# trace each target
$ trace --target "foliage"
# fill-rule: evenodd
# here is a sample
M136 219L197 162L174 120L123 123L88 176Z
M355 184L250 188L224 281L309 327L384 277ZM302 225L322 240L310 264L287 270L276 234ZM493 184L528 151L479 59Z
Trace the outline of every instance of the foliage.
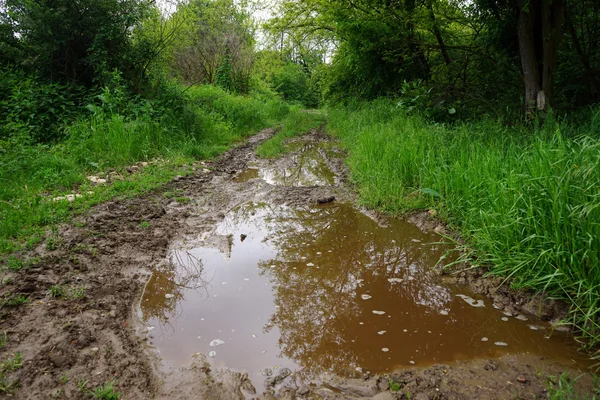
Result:
M453 108L457 111L453 119L487 115L513 120L515 115L522 114L527 74L523 73L522 60L527 59L519 45L519 31L519 14L528 10L518 6L521 2L501 0L458 1L438 0L387 2L376 0L341 1L299 0L284 0L279 7L277 17L266 24L271 40L271 48L300 55L305 48L319 48L331 61L324 72L321 86L325 99L331 103L346 103L357 99L371 100L381 96L394 97L401 92L404 82L422 81L431 91L432 107ZM557 83L544 83L548 98L554 97L554 108L566 110L597 101L600 89L596 75L600 69L597 47L600 23L598 3L590 0L569 0L553 2L537 1L533 3L557 8L556 15L562 15L559 9L565 2L567 19L549 22L549 32L568 32L564 39L552 42L558 48L556 69L553 57L540 58L534 68L542 76L543 71L557 69L549 80ZM542 35L533 33L536 44ZM535 20L534 28L539 30L539 21Z
M452 126L430 124L417 115L408 116L394 102L381 100L350 109L336 108L329 113L331 131L340 137L351 153L348 162L364 204L394 212L417 208L436 208L452 224L458 227L474 249L477 258L473 262L490 266L493 273L510 278L513 286L543 290L553 297L565 300L573 306L567 321L575 326L586 346L592 346L600 340L600 274L597 268L600 243L600 173L599 110L592 111L587 123L555 123L548 121L530 135L524 126L509 128L490 120Z
M46 83L35 77L13 69L0 69L0 141L4 140L10 142L47 142L63 138L63 126L67 123L74 120L82 111L74 105L84 96L79 88L56 83Z
M109 75L114 69L119 69L130 81L138 81L140 72L137 68L140 64L133 56L134 51L130 33L148 13L151 7L151 2L134 0L83 0L76 2L65 0L47 0L36 2L25 0L6 0L6 7L8 12L5 17L10 21L24 48L21 63L31 65L33 69L49 80L64 83L76 83L90 87L96 84L102 85L106 83Z
M186 82L216 84L227 90L239 93L248 93L250 76L253 60L253 48L254 42L251 23L248 14L232 0L195 0L180 6L177 11L170 19L170 23L180 26L176 39L169 49L172 59L171 65L174 72Z

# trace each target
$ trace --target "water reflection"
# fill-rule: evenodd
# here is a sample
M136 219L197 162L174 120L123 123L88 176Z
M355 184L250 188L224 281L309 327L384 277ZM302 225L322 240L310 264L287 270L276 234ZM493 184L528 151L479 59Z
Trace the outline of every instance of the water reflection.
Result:
M266 168L261 168L251 167L239 173L234 179L235 182L245 182L256 178L260 178L271 185L288 186L299 186L303 187L312 186L326 186L334 184L335 175L329 168L321 152L327 152L324 148L308 143L301 143L299 149L298 154L292 157L293 166L282 168L278 167Z
M564 344L565 338L560 336L544 339L544 332L530 331L528 324L542 324L538 321L500 320L504 316L492 308L487 300L476 296L465 288L443 285L433 267L446 250L443 246L428 244L438 241L437 236L424 234L411 225L396 219L385 228L348 205L330 205L297 209L266 204L250 203L233 211L217 226L213 236L228 239L227 253L208 247L174 252L170 263L155 273L148 284L141 303L144 320L161 327L152 340L166 360L183 364L192 353L216 351L209 343L218 343L214 364L247 371L257 381L263 368L288 367L309 374L329 369L348 376L359 368L373 372L388 371L403 365L443 362L474 357L493 356L508 352L531 352L557 358L568 358L574 350ZM474 300L471 304L457 295L468 296ZM494 342L506 342L508 347L495 346Z

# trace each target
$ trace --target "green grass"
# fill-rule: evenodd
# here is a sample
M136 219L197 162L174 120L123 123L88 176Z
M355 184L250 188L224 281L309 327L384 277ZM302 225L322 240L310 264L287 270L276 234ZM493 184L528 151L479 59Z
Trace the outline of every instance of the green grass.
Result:
M114 386L114 382L108 382L96 388L89 393L93 399L112 400L118 400L120 397L120 393L115 390Z
M325 120L324 114L320 113L313 113L303 112L295 108L288 116L283 123L282 129L275 135L257 147L256 154L262 158L275 158L286 152L285 142L289 139L304 133L323 124Z
M233 95L213 86L199 86L190 88L178 97L176 102L163 104L160 111L146 105L132 105L132 111L123 115L111 113L100 107L93 107L89 117L64 128L68 139L52 145L33 145L19 138L11 138L0 142L0 263L3 254L7 255L23 248L33 248L43 241L49 228L66 221L95 205L118 196L129 197L145 193L165 183L177 175L185 175L192 172L190 164L197 160L212 158L227 150L233 143L261 129L281 122L290 111L289 106L277 98L263 98ZM95 185L85 177L92 175L105 177L110 169L124 178L105 185ZM126 168L138 162L156 160L134 174L128 174ZM60 240L55 234L46 239L47 250L55 250L60 244ZM74 193L83 194L72 201L53 201L52 198Z
M350 153L347 162L363 203L396 214L415 209L435 208L444 219L460 231L473 250L474 262L491 266L492 273L511 278L512 286L545 291L553 297L565 300L572 306L567 322L575 326L585 345L592 346L600 340L600 157L600 112L592 112L590 121L574 125L547 120L542 128L507 127L493 121L485 121L449 126L429 123L416 116L407 116L390 101L376 101L351 110L342 108L329 110L329 130L340 138Z
M62 285L58 284L50 287L48 291L49 296L57 299L65 297L66 291L65 287Z
M585 394L579 394L575 387L576 382L580 377L574 379L570 379L566 372L557 377L552 376L548 377L548 394L547 398L550 400L596 400L600 398L600 383L596 375L593 376L594 380L594 386L593 393Z

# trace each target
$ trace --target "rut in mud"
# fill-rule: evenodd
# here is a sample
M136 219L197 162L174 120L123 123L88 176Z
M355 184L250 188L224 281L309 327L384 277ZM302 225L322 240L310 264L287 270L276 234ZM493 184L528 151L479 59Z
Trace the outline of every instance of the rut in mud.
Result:
M449 276L442 273L437 260L450 249L437 232L444 229L424 214L409 221L384 217L359 209L347 182L342 151L318 129L292 142L289 154L274 162L256 159L255 146L274 132L267 129L211 164L197 165L197 172L145 197L103 204L75 226L63 229L61 246L52 252L38 248L42 261L16 278L12 292L26 294L33 301L4 315L3 326L11 339L4 353L22 352L25 367L14 374L24 387L15 393L17 398L46 398L59 392L66 398L86 398L76 383L85 380L90 388L114 379L125 398L380 398L468 398L544 397L547 375L584 372L589 365L565 333L553 332L548 320L560 316L561 306L512 292L475 272ZM49 287L58 283L86 289L86 299L76 301L54 300L45 295ZM585 391L591 383L585 377L578 382ZM389 391L390 379L399 385L400 391Z

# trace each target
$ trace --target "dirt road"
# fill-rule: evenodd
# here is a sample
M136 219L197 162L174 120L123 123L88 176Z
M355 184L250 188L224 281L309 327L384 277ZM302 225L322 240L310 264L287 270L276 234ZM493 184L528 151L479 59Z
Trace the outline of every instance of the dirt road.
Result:
M247 398L324 399L368 398L473 399L545 398L549 376L557 376L564 372L576 377L587 370L581 355L573 353L574 362L534 353L495 353L494 357L460 357L437 365L434 361L389 372L373 372L352 363L352 374L337 373L344 367L306 376L286 368L264 374L266 381L258 383L252 372L241 373L220 366L204 350L190 355L187 363L167 363L156 349L159 336L148 321L157 316L141 302L148 294L144 292L176 249L187 246L219 249L222 254L231 253L233 236L239 249L248 234L215 233L215 227L227 220L231 210L238 210L250 201L286 210L324 203L356 204L356 196L348 184L342 151L320 131L311 132L292 146L293 152L275 161L257 160L254 153L256 145L274 133L266 129L213 162L195 165L195 174L182 177L143 197L102 204L60 231L57 246L42 245L28 256L41 258L37 264L14 275L2 287L2 295L17 298L20 294L29 301L19 306L3 306L0 330L6 332L8 340L1 352L2 361L20 352L23 367L11 369L6 366L0 394L20 399L89 398L91 390L111 381L124 399L243 399ZM511 317L531 312L538 313L546 320L558 316L565 310L553 303L530 302L530 296L497 289L497 281L482 278L478 271L446 278L454 285L471 283L475 291L490 296L479 301L495 305ZM424 214L412 220L427 232L444 229ZM591 378L584 376L576 382L580 391L591 392ZM364 211L374 223L372 230L385 225L385 217ZM310 150L321 158L304 160L300 155ZM520 333L525 322L514 319L509 322ZM404 340L399 336L393 339L389 347ZM177 300L171 291L161 297ZM373 318L384 312L375 310ZM20 387L9 385L18 380ZM218 356L223 347L215 347ZM336 362L346 363L341 356ZM289 357L292 363L303 364Z

